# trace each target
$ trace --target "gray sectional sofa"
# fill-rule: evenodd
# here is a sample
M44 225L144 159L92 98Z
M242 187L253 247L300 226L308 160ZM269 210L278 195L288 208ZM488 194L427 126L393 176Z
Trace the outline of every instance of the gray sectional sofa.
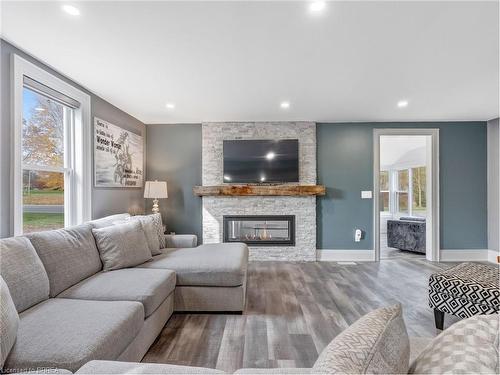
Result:
M2 350L3 371L17 372L47 367L75 371L90 360L140 361L160 332L174 311L243 311L245 307L248 250L245 244L220 244L196 246L196 236L166 236L165 242L167 246L149 260L133 267L104 271L92 229L109 227L120 220L128 219L128 213L101 219L74 227L0 240L0 273L8 288L19 317L17 333L13 347L6 353ZM2 326L4 321L2 304Z

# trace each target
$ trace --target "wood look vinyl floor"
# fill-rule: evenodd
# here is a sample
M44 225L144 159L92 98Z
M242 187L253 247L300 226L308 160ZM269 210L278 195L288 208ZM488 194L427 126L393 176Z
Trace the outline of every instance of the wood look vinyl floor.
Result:
M405 321L410 336L432 337L439 333L434 326L433 313L427 302L427 284L430 274L453 265L449 263L432 263L425 260L400 258L395 258L374 262L358 263L354 265L340 265L334 262L293 263L289 262L253 262L249 264L247 303L246 311L242 315L208 314L174 314L142 361L216 368L230 373L242 367L311 367L324 347L339 333L363 315L376 308L398 302L403 304ZM445 328L458 319L446 315Z
M409 251L405 251L394 248L388 247L387 242L387 233L380 233L380 259L404 258L425 260L425 254L418 253Z

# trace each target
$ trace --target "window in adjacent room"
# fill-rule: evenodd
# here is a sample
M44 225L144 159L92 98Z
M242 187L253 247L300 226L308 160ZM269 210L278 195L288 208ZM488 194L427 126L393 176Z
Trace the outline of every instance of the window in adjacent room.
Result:
M422 167L412 168L411 172L412 176L412 211L413 215L418 216L426 216L427 203L426 178L426 167L424 166Z
M397 183L396 198L397 212L401 214L409 214L409 185L410 173L408 169L407 169L397 171Z
M389 212L390 210L390 178L389 171L380 171L380 211L383 212Z
M90 189L91 185L90 164L90 99L88 95L15 55L14 63L14 121L15 125L14 140L14 190L13 194L14 230L15 235L75 225L90 219Z

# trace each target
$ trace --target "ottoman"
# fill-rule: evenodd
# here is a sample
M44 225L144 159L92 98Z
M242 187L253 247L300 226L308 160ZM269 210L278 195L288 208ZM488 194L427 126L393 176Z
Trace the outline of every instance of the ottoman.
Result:
M463 263L438 273L432 274L429 279L429 306L434 309L434 313L436 328L443 330L444 317L444 313L448 313L454 315L464 318L482 314L493 314L498 313L500 304L499 277L499 273L498 266L490 264L468 263Z

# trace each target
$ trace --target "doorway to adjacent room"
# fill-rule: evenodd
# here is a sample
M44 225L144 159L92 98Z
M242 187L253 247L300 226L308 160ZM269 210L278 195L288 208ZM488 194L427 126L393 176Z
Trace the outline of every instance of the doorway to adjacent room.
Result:
M438 168L438 129L375 129L374 134L374 191L375 254L376 260L396 258L439 260Z

